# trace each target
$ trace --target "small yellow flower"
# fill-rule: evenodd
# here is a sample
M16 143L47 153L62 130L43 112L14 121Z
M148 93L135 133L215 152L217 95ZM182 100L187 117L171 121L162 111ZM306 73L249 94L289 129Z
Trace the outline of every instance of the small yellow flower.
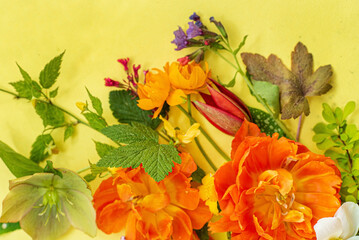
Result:
M217 205L218 197L215 189L214 182L214 178L212 174L210 173L209 172L202 180L202 184L204 185L199 186L199 195L202 200L206 202L204 203L209 207L210 211L214 214L218 214L218 210Z
M161 116L159 118L163 121L164 125L164 129L166 130L167 135L176 141L175 144L182 144L180 143L186 144L190 143L195 137L199 136L200 132L199 128L201 124L197 123L193 124L186 132L184 135L180 130L177 130L172 126L170 122L169 122Z
M88 105L82 102L76 102L76 105L82 112L86 110L87 106Z

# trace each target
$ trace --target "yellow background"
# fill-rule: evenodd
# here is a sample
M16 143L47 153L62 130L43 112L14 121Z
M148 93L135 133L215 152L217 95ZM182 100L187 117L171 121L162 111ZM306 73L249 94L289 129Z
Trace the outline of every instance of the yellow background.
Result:
M116 120L111 115L107 102L109 89L104 87L104 78L109 77L119 80L125 77L122 67L115 61L119 58L130 57L133 63L140 64L146 69L155 67L160 68L168 61L174 61L190 51L175 52L174 45L170 43L174 37L172 32L179 26L187 28L188 16L195 11L200 14L205 24L209 24L208 18L213 16L225 25L232 44L237 45L245 34L249 35L243 51L255 52L267 56L271 53L277 54L290 67L290 54L297 42L302 41L313 55L315 68L331 63L334 69L333 89L323 97L310 98L311 115L304 120L301 142L314 151L319 151L311 141L313 134L312 127L321 120L321 105L323 101L341 107L351 99L358 103L359 51L359 1L341 1L323 0L311 1L241 0L221 1L207 0L203 1L185 0L178 1L160 0L97 0L53 1L17 0L10 1L0 0L0 88L12 90L8 82L18 81L21 77L15 62L23 67L34 79L38 79L39 74L43 67L50 59L66 50L58 83L59 93L55 103L80 116L74 102L88 100L85 86L104 103L104 115L110 124L115 124ZM25 100L15 100L9 95L0 92L0 140L6 143L23 155L28 156L33 142L43 129L42 122L29 102ZM78 126L74 137L63 143L61 130L55 132L55 137L60 153L52 157L55 167L64 167L77 170L87 166L88 160L96 163L98 159L92 140L107 141L103 136L84 126ZM234 71L224 62L212 54L208 54L208 61L214 76L219 76L222 81L227 82L232 78ZM223 134L208 124L202 117L198 119L222 147L229 153L232 138ZM236 93L248 104L259 107L240 78L232 90ZM1 201L8 192L8 180L14 178L1 161L0 188ZM188 125L186 120L173 110L169 121L184 128ZM61 239L91 239L77 230L72 230ZM2 236L3 239L31 239L22 231L18 231ZM106 235L99 231L96 239L119 239L120 234ZM287 121L294 134L297 121ZM217 167L223 162L215 152L211 155L216 159ZM210 167L197 157L200 166L208 171ZM206 141L201 138L202 143L212 152ZM200 156L192 145L195 156ZM358 109L354 115L359 120Z

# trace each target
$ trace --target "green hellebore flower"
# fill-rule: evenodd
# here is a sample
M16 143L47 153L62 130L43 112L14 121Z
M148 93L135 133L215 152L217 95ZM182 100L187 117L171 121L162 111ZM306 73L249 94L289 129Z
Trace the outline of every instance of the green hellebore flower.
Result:
M57 175L50 173L37 173L33 175L23 177L10 181L9 187L10 191L3 202L3 210L0 222L16 222L20 221L20 227L34 239L56 239L68 231L71 225L80 230L93 237L96 235L97 229L95 219L95 212L92 205L92 195L90 190L88 189L87 184L78 174L66 169L59 169L63 175L63 178Z

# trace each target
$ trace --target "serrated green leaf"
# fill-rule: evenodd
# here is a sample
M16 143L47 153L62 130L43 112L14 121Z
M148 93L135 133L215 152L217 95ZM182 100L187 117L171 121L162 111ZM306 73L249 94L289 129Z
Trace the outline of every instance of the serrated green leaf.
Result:
M49 126L47 125L54 126L59 126L63 124L64 124L65 120L64 113L53 105L49 103L40 101L37 101L36 104L35 109L37 114L42 118L44 127Z
M74 131L75 130L73 125L70 125L66 127L64 134L64 141L65 141L70 137L73 135Z
M59 87L58 86L55 90L51 91L49 95L50 97L51 98L55 98L57 96Z
M24 70L20 67L21 66L17 64L17 65L22 76L25 82L31 82L32 80L29 74Z
M63 52L58 56L52 59L45 67L41 72L39 77L41 86L46 89L48 89L54 84L56 80L59 75L60 68L61 66L62 58L65 52Z
M112 146L107 144L102 143L95 141L94 141L96 146L96 150L99 156L102 158L110 152L116 148Z
M107 126L107 124L105 120L100 116L94 113L90 113L92 112L88 113L83 113L83 114L89 123L89 125L95 129L100 131Z
M37 83L37 82L31 80L29 81L22 81L14 82L10 83L15 89L19 96L25 98L29 100L31 100L33 97L38 98L41 96L41 88Z
M263 132L270 136L274 134L274 133L278 133L280 138L281 137L284 136L284 132L283 131L278 125L272 117L267 113L261 110L255 108L249 107L248 107L254 122L260 129Z
M181 163L181 158L179 157L177 149L172 145L158 144L160 143L149 140L145 140L147 141L138 142L127 145L116 149L108 154L97 163L98 166L103 167L129 167L136 168L142 163L144 169L154 180L158 182L164 179L172 169L174 166L173 162Z
M19 222L15 222L17 223L0 223L0 235L4 234L5 233L11 232L16 230L21 229Z
M47 151L46 150L50 144L54 143L54 141L51 135L49 134L45 134L43 135L39 135L36 139L32 146L32 149L30 155L30 159L36 163L38 163L44 160L49 156L50 156L49 152Z
M99 98L96 97L91 94L87 88L86 89L88 94L90 98L92 105L92 106L95 110L99 116L102 116L103 113L102 104Z
M96 179L97 175L95 174L90 173L90 174L85 175L84 178L87 182L90 182Z
M149 110L148 111L140 109L137 104L138 97L133 96L130 91L122 90L117 91L111 91L109 95L110 108L113 112L113 116L121 123L125 123L138 122L150 127L155 130L161 122L160 118L152 119L153 112ZM163 112L169 109L168 106L163 108Z
M238 53L245 44L246 40L248 36L249 35L245 35L242 40L241 42L237 48L237 49L234 50L233 54L235 55L239 54Z
M7 145L4 143L0 141L0 157L8 168L12 173L14 176L18 178L24 176L31 175L38 172L42 172L43 170L42 168L35 163L29 159L19 154L12 149Z
M351 102L348 102L344 108L343 115L343 119L346 119L348 115L350 115L355 109L355 105L356 105L354 101L349 101Z
M201 184L202 184L202 180L205 176L206 174L203 169L201 169L198 165L196 171L191 174L192 180L193 181L197 182Z
M101 132L108 137L114 141L119 144L129 144L141 141L150 140L157 142L158 140L158 133L150 128L149 128L144 125L134 122L130 124L132 125L115 125L104 128Z
M322 107L323 107L322 115L325 120L329 123L336 123L336 119L334 114L332 110L328 104L327 103L323 103Z

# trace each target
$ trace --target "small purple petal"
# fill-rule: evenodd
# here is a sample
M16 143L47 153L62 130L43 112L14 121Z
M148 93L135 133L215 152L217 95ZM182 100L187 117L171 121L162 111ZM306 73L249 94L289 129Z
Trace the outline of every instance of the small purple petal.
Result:
M191 20L195 21L199 21L200 20L200 16L197 15L195 11L189 18Z
M175 39L170 43L172 43L176 44L177 48L174 50L180 50L184 48L186 48L187 44L188 44L187 37L185 33L180 26L179 29L175 31L174 30Z
M192 22L187 23L189 24L189 28L187 30L188 39L195 38L193 37L201 36L203 33L201 29L196 25Z

